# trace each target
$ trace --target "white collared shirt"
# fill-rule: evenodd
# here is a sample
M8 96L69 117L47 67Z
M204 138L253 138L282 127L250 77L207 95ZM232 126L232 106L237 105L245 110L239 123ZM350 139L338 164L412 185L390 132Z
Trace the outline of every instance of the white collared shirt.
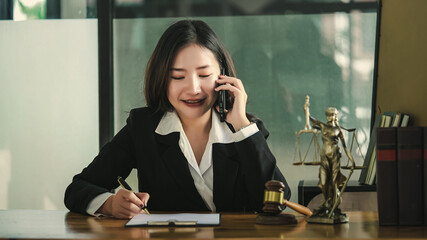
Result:
M252 123L248 126L234 133L229 128L225 122L221 122L219 118L219 114L212 110L212 124L207 145L206 146L199 166L198 165L190 144L184 131L180 120L175 110L164 114L155 131L158 134L163 135L167 135L173 132L180 132L179 146L181 150L188 162L189 168L197 190L207 206L213 213L217 210L213 201L213 177L212 154L212 147L214 143L229 143L241 141L259 131L258 126L254 123ZM98 210L111 194L112 193L103 193L92 200L87 209L87 213L91 215L99 215L94 213Z

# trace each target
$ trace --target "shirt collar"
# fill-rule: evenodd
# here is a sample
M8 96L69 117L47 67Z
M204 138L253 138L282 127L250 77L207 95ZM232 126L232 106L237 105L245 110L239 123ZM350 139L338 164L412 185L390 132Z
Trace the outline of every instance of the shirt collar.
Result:
M212 110L212 125L209 136L209 143L229 143L234 142L233 133L230 129L225 122L220 121L219 115L216 111ZM163 135L167 135L173 132L183 132L183 128L180 120L178 114L174 111L169 111L164 114L157 127L155 131L158 134Z
M161 135L167 135L173 132L180 132L183 130L181 122L178 115L175 111L169 111L164 114L157 127L155 131L157 133Z

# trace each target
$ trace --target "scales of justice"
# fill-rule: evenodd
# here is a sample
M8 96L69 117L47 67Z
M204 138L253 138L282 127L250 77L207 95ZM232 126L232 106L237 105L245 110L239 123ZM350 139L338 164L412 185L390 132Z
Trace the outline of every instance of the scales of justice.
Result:
M354 170L359 170L363 168L362 166L356 166L355 162L351 154L353 143L356 142L361 155L363 158L356 136L356 128L348 129L340 126L338 122L338 112L336 108L330 107L325 110L326 119L326 123L320 121L312 117L309 110L309 96L307 95L305 99L304 109L305 117L305 124L304 129L300 130L296 133L296 140L293 166L294 165L319 166L319 180L318 185L321 190L324 197L324 201L313 213L306 221L312 223L335 224L348 222L348 218L346 214L341 212L339 206L342 200L342 195ZM308 147L303 157L302 157L300 145L300 135L311 135L311 139ZM346 166L341 166L341 155L339 142L341 142L342 147L348 159ZM352 135L350 149L347 148L344 137L343 130ZM312 161L306 161L310 149L314 154ZM319 145L318 138L320 134L322 138L322 146ZM341 171L341 169L349 171L346 177ZM314 149L311 149L312 145Z

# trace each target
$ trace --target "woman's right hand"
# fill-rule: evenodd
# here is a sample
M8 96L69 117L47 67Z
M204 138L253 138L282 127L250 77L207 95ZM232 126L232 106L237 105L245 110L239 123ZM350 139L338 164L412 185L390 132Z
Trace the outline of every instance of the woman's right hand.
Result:
M149 199L149 193L134 193L131 191L123 189L119 189L117 193L109 197L104 203L99 210L100 213L122 219L129 219L136 215L140 213L145 213L145 211L141 208L146 207Z

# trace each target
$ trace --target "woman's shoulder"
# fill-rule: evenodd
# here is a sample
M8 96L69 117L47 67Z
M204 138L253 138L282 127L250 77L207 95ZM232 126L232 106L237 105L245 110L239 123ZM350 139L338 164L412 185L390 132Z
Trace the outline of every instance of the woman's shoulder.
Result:
M137 122L137 125L143 125L148 126L153 125L157 125L164 113L155 110L149 107L141 107L139 108L135 108L130 111L129 116L127 121L128 125L135 125Z
M155 110L149 107L141 107L132 109L131 110L129 115L134 116L140 116L147 115L151 115L155 113Z
M164 113L159 111L157 111L150 107L138 107L140 108L135 108L130 111L129 115L135 117L150 117L163 116Z

